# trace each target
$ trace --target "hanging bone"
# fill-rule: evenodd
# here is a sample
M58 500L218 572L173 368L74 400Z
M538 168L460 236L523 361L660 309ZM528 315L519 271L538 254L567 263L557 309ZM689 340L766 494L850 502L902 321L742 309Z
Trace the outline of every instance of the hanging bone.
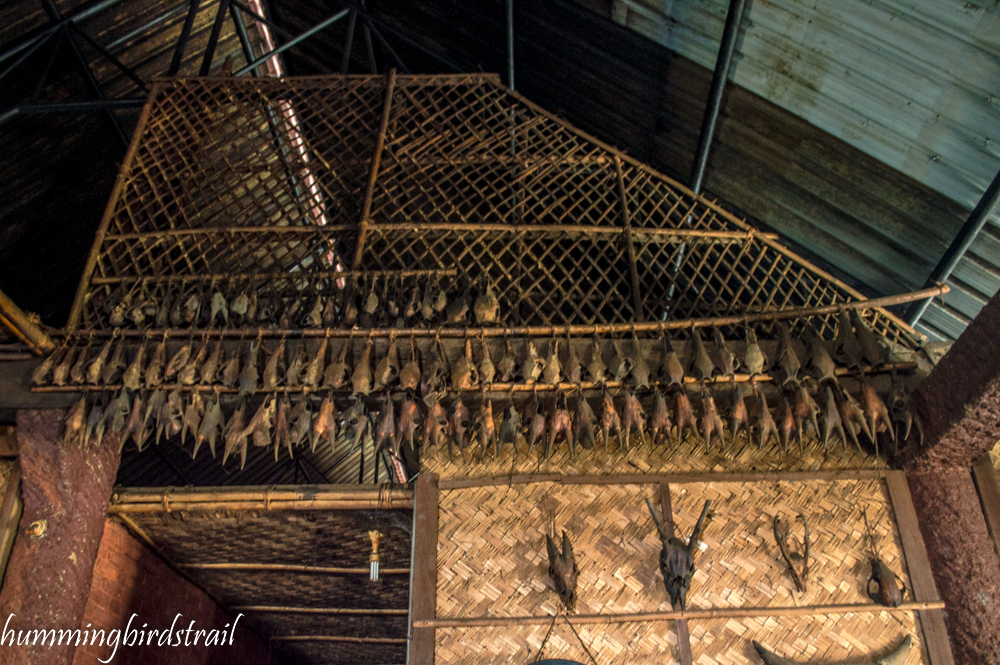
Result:
M574 611L576 598L576 589L577 577L579 572L574 557L571 543L565 530L562 530L562 549L561 553L551 535L546 534L546 542L549 559L549 566L548 573L555 589L568 611Z
M752 377L762 374L767 366L767 360L760 348L754 330L748 326L745 330L746 342L744 353L743 365L749 375Z
M686 597L695 569L693 558L710 508L711 500L706 500L699 518L687 543L676 537L670 535L664 525L663 519L653 507L647 496L646 502L660 535L662 546L659 565L666 589L673 606L683 610L686 606Z
M846 662L831 663L828 665L904 665L912 642L910 635L906 635L897 647L885 654L879 657L872 655L860 661L853 660ZM766 665L812 665L809 663L802 663L779 656L763 647L758 641L752 641L753 646Z
M698 441L702 440L698 432L697 421L695 416L691 401L684 390L680 390L676 392L675 401L675 410L677 429L677 440L678 446L684 439L687 432L692 433Z
M618 450L623 451L627 444L622 440L623 435L621 427L621 419L615 408L613 400L606 384L602 384L601 428L602 432L605 452L609 451L609 439L610 433L613 429L617 435L618 443Z
M411 335L410 342L410 354L409 358L400 371L399 375L400 387L404 390L417 391L420 383L421 372L418 351L416 347L415 338Z
M790 548L789 543L791 522L781 522L780 517L776 512L773 521L773 534L780 552L787 565L796 588L801 594L807 590L809 567L809 559L810 537L808 521L804 513L799 512L796 517L803 522L804 530L801 552L797 552ZM799 568L794 564L801 562Z
M496 369L492 361L491 355L488 346L485 341L485 338L481 337L480 342L481 352L482 356L478 367L479 379L482 385L488 385L493 383L496 373Z
M793 346L790 330L787 324L783 321L778 324L779 334L779 342L776 361L778 366L781 370L783 377L783 383L793 382L798 380L798 374L801 368L801 364Z
M730 377L735 381L735 371L739 364L735 354L729 349L721 332L718 327L713 327L713 338L715 346L714 364L717 371L722 377Z
M591 355L589 363L587 367L588 375L591 381L597 383L605 381L606 375L606 366L603 359L603 352L595 333L591 347Z
M755 414L756 418L755 427L758 433L757 444L759 450L765 448L772 438L778 438L778 431L777 426L770 412L764 392L763 393L755 383L753 387L754 393L757 398Z
M576 406L574 411L573 430L573 440L587 449L593 449L596 445L594 431L596 419L595 415L587 400L583 397L582 392L578 390Z
M692 326L688 348L688 373L695 377L699 381L705 381L712 377L714 369L714 365L706 350L700 334L696 328Z
M572 339L567 335L566 343L568 352L568 355L565 367L566 380L571 383L577 384L581 382L583 369L582 365L577 355Z
M650 437L651 445L659 445L665 441L669 442L670 433L672 426L669 410L662 392L656 389L654 397L654 404L653 411L650 421Z
M905 591L901 584L897 583L897 577L882 560L877 547L873 530L870 525L867 514L867 507L863 512L870 552L872 569L870 577L867 583L866 592L873 601L888 607L899 607L903 602ZM873 592L871 586L874 581L877 589Z
M558 355L558 341L554 336L549 345L549 353L544 366L542 377L543 383L553 385L560 383L562 378L561 369L561 365Z
M547 422L548 436L545 443L544 458L549 459L555 442L560 435L566 438L571 455L575 457L575 443L572 430L572 422L565 396L562 390L558 390Z

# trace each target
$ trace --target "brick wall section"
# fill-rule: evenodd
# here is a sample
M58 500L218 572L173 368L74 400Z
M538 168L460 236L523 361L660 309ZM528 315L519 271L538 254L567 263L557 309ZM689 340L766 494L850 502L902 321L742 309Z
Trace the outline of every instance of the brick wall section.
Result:
M195 629L221 630L234 619L203 591L170 568L144 544L131 535L120 523L108 519L105 523L82 624L109 630L115 628L124 629L133 613L137 615L131 627L142 629L143 622L156 629L169 628L176 614L184 615L177 622L176 627L187 629L191 620L196 620ZM152 645L127 647L120 644L112 665L207 665L217 663L239 663L249 665L267 665L269 661L268 644L253 632L244 616L238 623L232 646L169 647ZM112 651L107 647L79 646L72 665L99 665L99 659L107 659Z

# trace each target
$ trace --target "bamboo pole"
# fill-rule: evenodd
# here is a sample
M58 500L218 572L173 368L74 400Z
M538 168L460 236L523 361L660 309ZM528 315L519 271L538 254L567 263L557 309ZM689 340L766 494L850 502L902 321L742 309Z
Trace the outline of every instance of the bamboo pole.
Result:
M495 383L486 385L486 392L502 396L511 392L542 392L560 390L567 393L578 390L589 391L601 390L605 384L611 391L630 385L624 381L614 381L600 382L582 381L574 383L545 384L541 383ZM684 383L688 385L758 383L769 383L775 380L771 375L734 374L733 376L718 376L702 381L690 376L684 376ZM32 386L31 393L64 393L116 391L122 388L121 384L101 385ZM346 395L351 393L351 386L336 389L281 386L271 389L258 388L255 394L290 393L304 393ZM218 392L222 394L233 394L241 392L239 388L230 388L213 385L196 385L164 384L156 387L167 391L176 390L183 392ZM917 362L895 362L875 367L867 366L861 367L861 374L872 375L915 370L918 366ZM648 386L640 388L631 388L634 393L641 394L655 391L667 383L652 380ZM857 372L845 367L838 367L835 371L836 376L852 376ZM478 386L462 389L450 389L449 392L468 393L480 393L482 388ZM404 394L402 390L382 391L386 394Z
M312 280L318 278L347 278L361 275L372 276L399 277L450 276L457 275L457 269L404 270L394 271L390 270L358 271L314 271L289 273L285 272L277 273L245 273L189 274L178 274L149 276L94 277L91 284L98 285L124 283L148 283L152 282L175 283L191 283L195 282L224 281L280 280L285 281Z
M109 506L108 513L114 515L169 512L214 512L235 510L248 511L329 510L373 510L386 509L386 507L375 500L366 501L362 500L351 501L300 500L296 501L269 501L193 502L171 502L168 509L157 503L125 503ZM413 500L401 500L392 504L393 509L413 509Z
M384 616L408 616L409 612L407 609L384 609L364 608L360 609L346 608L322 608L287 606L246 605L228 606L231 612L289 614L324 615L361 615Z
M368 228L386 232L465 231L481 231L503 233L578 233L584 235L604 235L621 234L622 226L538 224L474 223L382 223L370 224ZM747 231L727 231L649 227L631 227L634 235L674 237L690 242L700 239L743 240L748 238L765 236L777 238L777 234L751 233Z
M401 501L413 501L413 491L408 489L371 489L348 484L339 485L306 485L244 486L238 489L233 489L210 487L165 487L143 488L117 488L112 497L112 503L125 503L148 502L161 503L178 499L189 502L259 501L274 500L288 501L309 499L326 500L348 499L353 500L381 500L386 503L394 505Z
M628 208L628 203L621 160L616 154L614 160L616 171L620 210L620 214L622 221L622 236L626 246L626 254L629 265L629 276L634 308L634 315L635 321L644 321L643 300L639 283L635 251L632 235L631 220Z
M379 132L374 147L370 170L357 231L358 235L352 262L352 269L356 270L360 267L367 227L369 220L374 194L374 190L379 171L381 158L388 129L393 95L397 78L396 69L391 69L387 78L386 90Z
M270 641L299 642L317 641L336 642L343 642L373 644L407 644L407 638L384 638L341 636L311 635L290 635L288 636L274 636L270 637Z
M289 329L261 328L213 330L191 329L168 329L155 332L159 336L187 338L193 336L240 338L260 336L269 338L282 337L294 338L301 337L387 337L391 334L401 338L412 336L424 338L439 336L448 338L520 336L549 337L556 335L590 336L596 334L616 334L632 332L658 332L666 330L676 330L777 321L833 314L843 309L863 311L908 303L948 293L951 289L945 284L909 293L864 300L850 301L828 305L715 317L686 319L661 322L638 322L609 324L475 328L346 329L342 328ZM147 337L149 330L119 329L119 334L130 337ZM89 335L98 338L112 336L113 330L80 331L80 336Z
M133 135L131 143L124 159L86 261L84 269L67 323L67 330L77 330L90 284L109 225L133 165L134 159L160 89L160 83L153 82Z
M370 575L370 568L354 568L324 567L290 564L270 564L221 562L219 563L184 563L176 564L177 567L187 570L211 570L257 572L291 572L326 575ZM379 573L383 575L410 575L410 568L380 568Z
M14 334L27 344L33 353L37 355L47 355L55 349L55 345L51 338L35 323L11 300L0 290L0 324L4 325Z
M944 601L906 602L895 608L877 604L808 605L800 606L709 608L626 614L567 615L566 619L574 624L626 623L671 620L703 620L708 619L830 615L856 613L879 613L883 612L902 613L934 609L945 609ZM451 617L413 621L413 628L430 628L547 625L552 621L552 615L544 616L512 617L481 617L467 618Z
M117 234L106 234L105 239L113 241L135 239L162 238L207 234L255 234L259 233L280 235L289 234L305 234L328 235L341 231L354 230L355 226L342 224L338 225L314 226L316 225L248 227L235 226L219 227L205 227L174 229L167 229L155 231Z

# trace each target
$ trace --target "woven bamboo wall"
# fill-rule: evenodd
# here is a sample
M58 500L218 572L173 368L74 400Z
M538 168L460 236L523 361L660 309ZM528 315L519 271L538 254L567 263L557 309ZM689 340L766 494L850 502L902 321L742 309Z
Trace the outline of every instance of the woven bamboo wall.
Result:
M547 576L546 532L566 530L570 536L579 570L576 611L580 614L620 614L671 610L658 565L660 541L643 499L659 503L660 488L653 477L650 484L616 485L523 484L439 491L436 618L549 616L562 607ZM689 608L795 606L870 603L864 589L870 568L861 509L866 505L883 560L909 585L894 517L884 485L878 480L821 481L670 484L672 512L678 535L688 536L706 497L713 500L713 514L706 528L689 597ZM773 648L790 647L821 659L847 658L896 644L907 632L920 642L914 614L881 612L812 617L691 620L691 642L695 663L758 663L747 641L754 638ZM435 641L435 663L474 663L529 662L537 654L548 625L438 628ZM665 663L677 658L673 621L578 625L581 639L601 663ZM776 509L786 515L802 509L809 518L812 544L809 590L798 594L774 544L770 523ZM590 662L569 626L559 620L543 655ZM907 663L927 662L919 648L911 650Z

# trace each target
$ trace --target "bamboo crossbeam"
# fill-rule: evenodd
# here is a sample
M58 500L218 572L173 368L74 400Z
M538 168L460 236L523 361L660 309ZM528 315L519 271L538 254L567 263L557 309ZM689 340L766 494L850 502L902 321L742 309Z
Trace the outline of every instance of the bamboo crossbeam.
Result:
M709 608L626 614L611 614L567 615L566 619L574 624L591 624L624 623L671 620L703 620L708 619L806 616L885 612L900 613L934 609L945 609L944 601L906 602L895 608L877 604L807 605L801 606ZM413 621L413 628L432 628L546 625L552 622L552 615L544 616L512 617L483 617L467 618L451 617Z
M343 642L373 644L407 644L407 638L384 638L341 636L311 635L291 635L289 636L271 636L270 641L299 642L317 641L336 642Z
M395 507L399 502L413 501L413 491L406 489L370 489L353 485L287 485L283 486L246 486L236 489L201 487L116 488L111 504L153 502L159 504L177 502L274 501L315 500L362 500L381 501Z
M334 225L318 226L314 225L245 227L238 226L168 229L146 232L115 234L109 234L105 235L105 241L114 241L134 239L161 238L208 234L228 235L241 234L272 234L277 235L292 234L308 234L325 235L355 229L353 225Z
M539 224L471 223L445 223L391 223L369 224L367 229L383 232L423 232L428 231L445 232L456 231L463 232L530 233L578 233L584 235L613 235L622 233L622 226ZM641 227L631 226L634 236L670 237L692 242L702 239L711 240L744 240L751 237L769 237L777 239L779 234L744 231L732 231L651 227Z
M449 490L540 483L557 483L569 485L625 485L666 483L677 484L712 482L722 483L820 480L824 481L845 480L876 480L884 476L884 472L874 469L839 469L814 471L726 472L674 474L582 476L566 476L559 474L532 474L439 480L439 490Z
M224 563L180 563L175 565L179 568L189 570L238 571L249 572L290 572L327 575L370 575L370 568L349 568L312 566L293 564L274 564L240 563L222 562ZM380 568L379 573L383 575L409 575L410 568Z
M608 334L645 333L778 321L833 314L843 309L864 311L908 303L948 293L951 287L942 284L931 288L909 293L864 300L850 301L829 305L714 317L685 319L660 322L635 322L610 324L476 328L344 329L340 328L293 329L261 328L213 330L191 329L168 329L155 332L157 336L182 337L201 336L238 338L261 337L321 337L344 338L387 337L391 334L397 337L491 337L514 336L549 337L556 335L571 335L584 336ZM92 330L78 333L97 338L111 336L113 330ZM150 331L123 329L118 334L135 337L146 337Z
M539 383L495 383L487 385L486 392L503 395L512 392L543 392L561 390L566 393L578 391L599 391L606 385L611 391L631 385L623 381L594 382L583 381L572 383L547 384ZM764 374L760 375L736 374L731 376L716 376L702 382L691 376L684 376L685 385L748 383L769 383L775 381L774 377ZM103 385L36 386L31 388L32 393L60 393L116 391L121 388L121 384ZM257 389L256 394L286 393L351 394L350 386L337 389L281 386L271 389ZM240 389L211 385L162 384L156 387L167 391L178 390L182 392L218 392L222 394L240 393ZM861 373L871 375L914 370L919 365L915 362L895 362L875 367L867 366L861 367ZM632 388L633 392L640 394L654 391L667 384L657 381L651 381L648 387ZM856 373L847 367L839 367L835 369L836 376L850 376ZM462 389L452 389L448 392L479 393L481 388L476 386ZM389 394L402 393L402 391L390 390Z
M323 608L288 606L250 605L227 606L231 612L260 613L287 614L329 615L398 616L408 616L409 612L407 609L385 609L363 608L359 609L349 608Z
M254 273L224 273L195 275L187 274L178 274L155 276L94 277L91 284L98 285L124 283L187 283L216 281L220 282L266 280L284 280L291 281L303 279L310 280L317 278L346 278L364 275L371 276L399 278L438 276L453 276L457 274L457 269L429 269L425 270L317 271Z
M240 501L218 502L209 501L199 502L171 502L168 509L158 503L122 503L109 506L108 513L115 515L169 512L211 512L232 510L253 511L324 510L377 510L387 508L376 500L304 500L284 501ZM411 509L413 505L412 500L402 500L393 503L392 508Z

